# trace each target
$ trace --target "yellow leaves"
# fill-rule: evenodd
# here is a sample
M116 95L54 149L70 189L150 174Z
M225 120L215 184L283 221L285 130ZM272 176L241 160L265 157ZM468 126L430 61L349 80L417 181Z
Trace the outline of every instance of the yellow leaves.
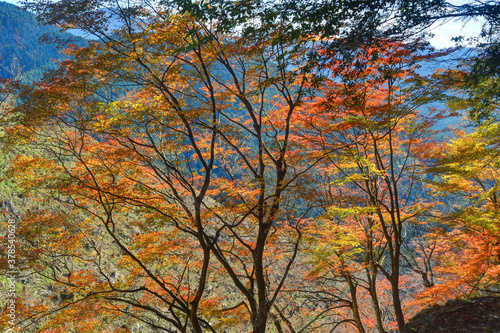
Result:
M358 216L367 215L375 213L378 209L376 206L361 206L341 207L331 206L328 211L330 216L336 216L334 217L344 218L352 216Z
M419 297L420 302L430 303L456 297L469 296L482 288L487 288L498 283L498 262L494 259L498 254L499 217L498 194L498 185L500 180L498 152L495 146L498 141L498 124L489 124L485 123L470 133L459 132L456 139L452 140L442 151L436 153L436 166L428 170L436 176L431 185L437 195L454 199L456 212L449 214L443 214L442 218L451 229L444 233L439 233L431 240L436 243L436 256L440 261L436 268L440 284L433 288L422 293Z
M460 136L444 147L444 149L436 154L436 162L434 167L429 168L429 172L436 174L439 178L433 181L433 189L442 193L452 193L474 200L476 207L483 207L485 211L495 210L494 205L491 205L491 200L498 194L498 184L500 180L499 165L499 160L495 145L497 141L498 128L498 124L485 124L469 134L461 132Z
M307 247L307 251L311 254L314 267L310 274L315 275L330 269L344 271L350 269L355 270L360 268L351 261L357 255L363 253L363 241L365 238L364 231L354 224L344 223L339 220L319 219L311 226L307 238L307 242L311 244Z

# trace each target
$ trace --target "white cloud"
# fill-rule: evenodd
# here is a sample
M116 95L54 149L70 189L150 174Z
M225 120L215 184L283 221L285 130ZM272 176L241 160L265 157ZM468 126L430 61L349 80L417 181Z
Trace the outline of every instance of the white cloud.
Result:
M430 41L431 45L439 49L442 48L453 47L456 43L451 40L454 37L463 36L465 39L471 37L476 37L480 34L483 21L473 20L466 22L455 20L440 24L435 24L428 30L434 34L434 36Z

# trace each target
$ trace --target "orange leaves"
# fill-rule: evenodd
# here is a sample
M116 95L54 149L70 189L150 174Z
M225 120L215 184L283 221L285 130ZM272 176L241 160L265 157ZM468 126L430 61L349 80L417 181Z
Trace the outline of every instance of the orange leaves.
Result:
M71 59L61 63L61 68L49 74L36 86L25 90L26 103L16 110L20 114L18 131L31 131L33 143L42 149L36 158L21 160L13 169L26 173L26 188L35 187L50 206L56 199L57 205L38 214L26 214L26 224L40 224L24 236L33 241L30 268L51 281L51 286L67 285L77 302L68 305L68 311L60 314L80 319L71 329L81 331L121 331L112 325L83 322L77 313L87 314L92 304L100 308L99 320L125 320L106 316L113 313L123 313L165 326L166 330L187 331L188 324L197 332L206 327L238 327L237 320L247 320L240 327L266 322L272 303L281 291L289 269L296 258L303 216L293 206L301 199L296 189L300 174L314 163L308 160L293 132L297 129L291 115L301 103L307 78L294 66L305 53L291 54L292 45L276 45L267 39L259 40L222 32L188 16L158 8L154 15L140 10L142 17L131 29L118 28L102 42L90 42L88 48L71 48ZM59 330L62 317L58 314L45 322L50 329ZM60 311L57 300L50 300L51 310ZM231 298L225 306L218 306L226 295ZM47 245L44 250L36 251L38 245ZM131 305L134 309L125 310L123 304ZM50 170L46 175L37 169ZM46 233L39 236L34 230Z
M500 272L498 261L498 254L500 250L498 243L498 236L491 232L486 230L480 232L472 233L468 231L456 229L447 233L441 233L439 237L435 240L437 245L436 252L436 260L438 260L435 270L438 276L438 284L421 292L414 303L420 306L428 306L437 303L442 303L449 299L460 298L467 298L477 293L487 290L488 286L497 284Z
M242 330L252 327L261 332L270 318L300 330L311 323L319 330L331 323L330 317L357 320L357 327L383 325L380 307L404 320L399 299L401 263L408 227L424 227L424 214L434 206L422 196L420 166L425 153L434 145L429 129L435 119L416 110L425 101L421 78L415 71L415 62L425 57L415 53L417 47L382 40L353 54L333 54L325 70L332 76L315 91L313 75L300 72L308 51L283 40L225 33L216 29L217 22L208 23L160 8L153 14L136 8L141 17L128 28L121 27L101 42L91 42L88 48L71 48L70 58L35 87L25 87L23 104L16 111L20 122L11 128L11 134L24 133L37 150L32 157L18 157L10 174L40 202L40 209L23 214L23 232L30 272L42 276L60 298L49 298L48 310L61 311L45 321L47 330L61 331L64 317L76 318L72 331L125 331L131 322L138 318L171 331ZM490 200L483 208L494 212L489 189L477 200ZM92 311L100 312L94 321L82 319ZM473 179L456 185L473 190ZM469 144L459 151L482 150ZM491 217L480 214L482 223ZM366 318L368 313L380 320Z
M326 81L321 94L310 104L310 108L299 109L296 117L298 132L302 132L301 143L309 149L323 154L323 161L314 170L315 178L310 193L319 207L320 215L317 225L308 231L310 235L312 276L315 280L328 276L332 281L341 280L352 301L352 312L358 326L362 326L364 321L355 303L361 298L358 287L369 291L378 330L384 331L384 325L391 326L395 323L384 322L379 306L382 298L377 290L384 282L391 291L390 296L383 300L385 305L390 307L400 329L404 324L402 298L398 293L404 287L400 285L401 265L405 251L412 251L405 235L415 228L423 228L420 222L425 214L433 208L433 203L427 202L422 194L419 175L424 171L420 166L425 151L422 147L432 148L435 144L431 127L433 123L432 116L425 116L418 110L419 104L414 102L424 93L419 85L415 85L414 80L423 80L415 71L415 63L421 59L415 52L421 45L407 45L382 40L374 42L374 46L364 46L352 52L333 54L328 68L331 72L331 79Z
M133 237L132 248L137 251L138 257L145 263L149 265L153 265L161 269L172 267L181 266L185 263L191 261L193 265L194 260L192 253L189 249L194 246L193 241L188 239L183 235L174 229L172 232L162 231L142 232Z
M13 176L14 169L18 177L15 178L21 188L28 191L32 188L41 188L46 186L50 188L53 184L52 182L62 170L55 160L50 160L42 158L19 155L13 162L9 176Z

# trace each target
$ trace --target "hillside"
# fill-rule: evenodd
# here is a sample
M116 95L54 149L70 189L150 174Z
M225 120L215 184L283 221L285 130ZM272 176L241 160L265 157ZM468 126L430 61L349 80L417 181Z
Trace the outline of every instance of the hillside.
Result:
M54 66L54 60L62 58L55 46L50 44L39 44L39 38L46 34L54 34L69 38L70 35L66 33L60 33L58 27L39 25L35 15L16 6L5 2L0 2L0 78L22 77L24 81L28 82L40 77L43 68Z

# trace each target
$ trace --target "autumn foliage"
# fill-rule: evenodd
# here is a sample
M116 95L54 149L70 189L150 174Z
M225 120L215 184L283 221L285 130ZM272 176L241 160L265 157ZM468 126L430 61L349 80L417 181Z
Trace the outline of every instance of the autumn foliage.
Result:
M95 17L56 16L57 8L45 3L41 14L68 27L81 26L96 37L87 47L68 46L66 59L32 86L13 84L19 102L6 111L6 144L16 152L5 175L27 199L19 218L19 236L23 275L29 290L23 290L18 329L24 332L133 332L137 331L198 332L380 332L401 331L409 315L421 306L460 297L498 292L500 253L498 214L498 124L491 122L471 131L445 137L437 124L451 113L432 103L442 97L443 75L424 75L419 66L442 56L419 41L404 43L381 38L355 47L346 41L342 49L327 49L310 36L284 39L279 25L262 32L229 32L213 21L163 7L116 9L121 25L106 26L106 13L92 12ZM1 327L9 327L2 316Z

